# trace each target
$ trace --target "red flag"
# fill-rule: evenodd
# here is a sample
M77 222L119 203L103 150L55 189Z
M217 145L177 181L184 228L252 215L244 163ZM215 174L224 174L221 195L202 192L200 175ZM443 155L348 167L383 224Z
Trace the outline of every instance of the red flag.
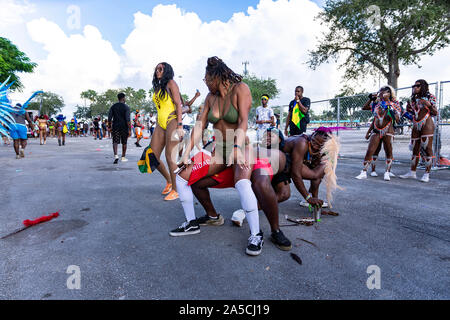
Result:
M23 221L23 224L27 227L28 227L44 222L49 221L59 216L59 212L55 212L47 216L43 216L39 218L34 220L30 220L28 219Z

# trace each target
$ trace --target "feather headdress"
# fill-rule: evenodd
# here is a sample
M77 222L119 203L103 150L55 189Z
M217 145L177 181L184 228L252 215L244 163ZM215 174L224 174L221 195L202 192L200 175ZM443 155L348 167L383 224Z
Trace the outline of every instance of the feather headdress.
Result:
M327 200L329 204L330 208L332 208L332 204L334 193L337 189L343 190L343 188L337 185L337 181L336 170L339 152L340 148L340 144L338 140L338 137L330 133L329 132L329 137L322 147L321 153L325 162L325 175L327 194Z
M14 107L11 105L11 101L8 96L9 92L9 89L14 82L12 82L8 85L9 77L2 83L0 83L0 133L5 136L10 137L9 132L11 130L11 126L15 124L15 121L11 114L14 113L20 114L24 114L29 103L37 94L43 93L42 91L38 91L33 93L31 97L22 105L19 105L19 107Z

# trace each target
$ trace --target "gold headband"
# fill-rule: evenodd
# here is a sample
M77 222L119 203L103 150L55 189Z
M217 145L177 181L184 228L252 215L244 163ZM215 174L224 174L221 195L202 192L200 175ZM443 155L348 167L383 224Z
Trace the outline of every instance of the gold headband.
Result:
M269 97L267 95L263 95L261 98L261 99L266 98L264 99L269 100Z

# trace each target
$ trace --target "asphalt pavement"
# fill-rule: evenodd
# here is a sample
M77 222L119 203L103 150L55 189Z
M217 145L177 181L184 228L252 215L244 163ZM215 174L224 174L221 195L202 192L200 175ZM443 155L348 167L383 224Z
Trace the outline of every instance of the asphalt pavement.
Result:
M278 299L450 299L450 170L432 171L430 183L393 178L389 183L383 180L383 165L379 163L379 177L361 181L353 179L361 171L362 161L344 158L339 161L337 172L339 184L346 189L337 192L333 210L339 213L338 217L324 216L316 226L286 226L281 229L293 243L292 251L302 259L301 265L291 258L290 253L279 250L269 240L270 228L262 212L260 219L265 238L262 254L256 257L246 256L245 251L249 231L247 222L241 228L231 225L232 212L240 207L239 197L235 189L211 190L214 203L226 220L221 227L202 227L199 235L173 238L167 233L183 222L184 216L179 200L166 202L161 194L165 184L161 174L143 174L138 171L137 163L143 148L135 147L132 138L129 144L128 162L113 165L111 139L95 140L91 137L67 138L66 146L59 147L56 139L49 139L46 145L40 145L38 140L30 140L23 159L16 160L12 147L0 146L0 238L21 227L22 221L59 211L59 217L0 240L0 299ZM299 206L300 194L291 186L292 198L280 205L280 224L289 224L284 215L299 217L309 216L308 209ZM376 268L380 289L369 289L367 283ZM79 270L80 289L70 289L74 275L73 270ZM407 165L395 163L393 173L400 174L407 172ZM197 217L204 214L201 206L195 203ZM319 194L324 197L324 187Z

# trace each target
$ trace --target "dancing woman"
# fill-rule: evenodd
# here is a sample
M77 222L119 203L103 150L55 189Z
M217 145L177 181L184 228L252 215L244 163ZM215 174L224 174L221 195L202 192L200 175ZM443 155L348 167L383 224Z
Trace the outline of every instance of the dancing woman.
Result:
M170 236L179 236L199 233L200 229L195 213L191 185L206 177L210 177L226 169L227 165L232 167L232 173L236 188L239 194L242 208L245 210L251 233L247 246L246 253L250 255L259 255L262 249L263 241L263 235L259 226L259 221L257 200L251 186L250 180L253 167L253 152L249 145L245 144L249 113L252 103L252 99L249 87L242 81L242 77L234 72L220 59L215 56L207 59L206 71L204 80L209 90L201 115L193 129L191 142L187 147L182 159L185 168L177 176L177 185L186 220L180 227L170 231ZM211 122L215 131L216 145L211 154L210 162L206 161L199 163L189 164L189 155L195 144L199 142L202 137L203 130L207 122Z
M407 107L407 111L413 114L413 126L411 138L411 143L413 147L413 153L411 167L411 171L404 175L399 176L404 179L411 178L416 179L416 171L420 154L422 154L426 167L426 171L421 180L423 182L429 182L429 174L431 170L433 155L433 150L432 150L435 125L432 117L437 115L438 113L436 106L436 97L429 92L428 84L425 80L421 79L416 81L412 88L413 91L411 101L408 101Z
M160 157L162 152L165 148L166 161L170 171L170 175L164 165L160 165L156 168L163 176L166 180L166 186L162 193L163 195L167 194L164 200L173 200L178 199L177 187L174 170L176 170L177 146L183 138L184 132L182 122L182 105L178 86L174 79L174 72L170 64L163 62L156 66L153 79L153 91L154 89L153 100L157 108L157 124L152 136L150 147L158 160L161 164Z
M379 91L377 97L371 97L363 107L363 110L373 110L374 120L374 127L372 136L370 137L369 144L365 157L363 165L363 169L356 179L367 179L367 171L373 160L373 156L376 151L378 146L383 143L386 156L386 171L384 175L384 180L390 181L390 171L392 166L393 158L392 143L394 135L394 122L399 120L400 107L395 95L394 89L390 86L384 86Z

